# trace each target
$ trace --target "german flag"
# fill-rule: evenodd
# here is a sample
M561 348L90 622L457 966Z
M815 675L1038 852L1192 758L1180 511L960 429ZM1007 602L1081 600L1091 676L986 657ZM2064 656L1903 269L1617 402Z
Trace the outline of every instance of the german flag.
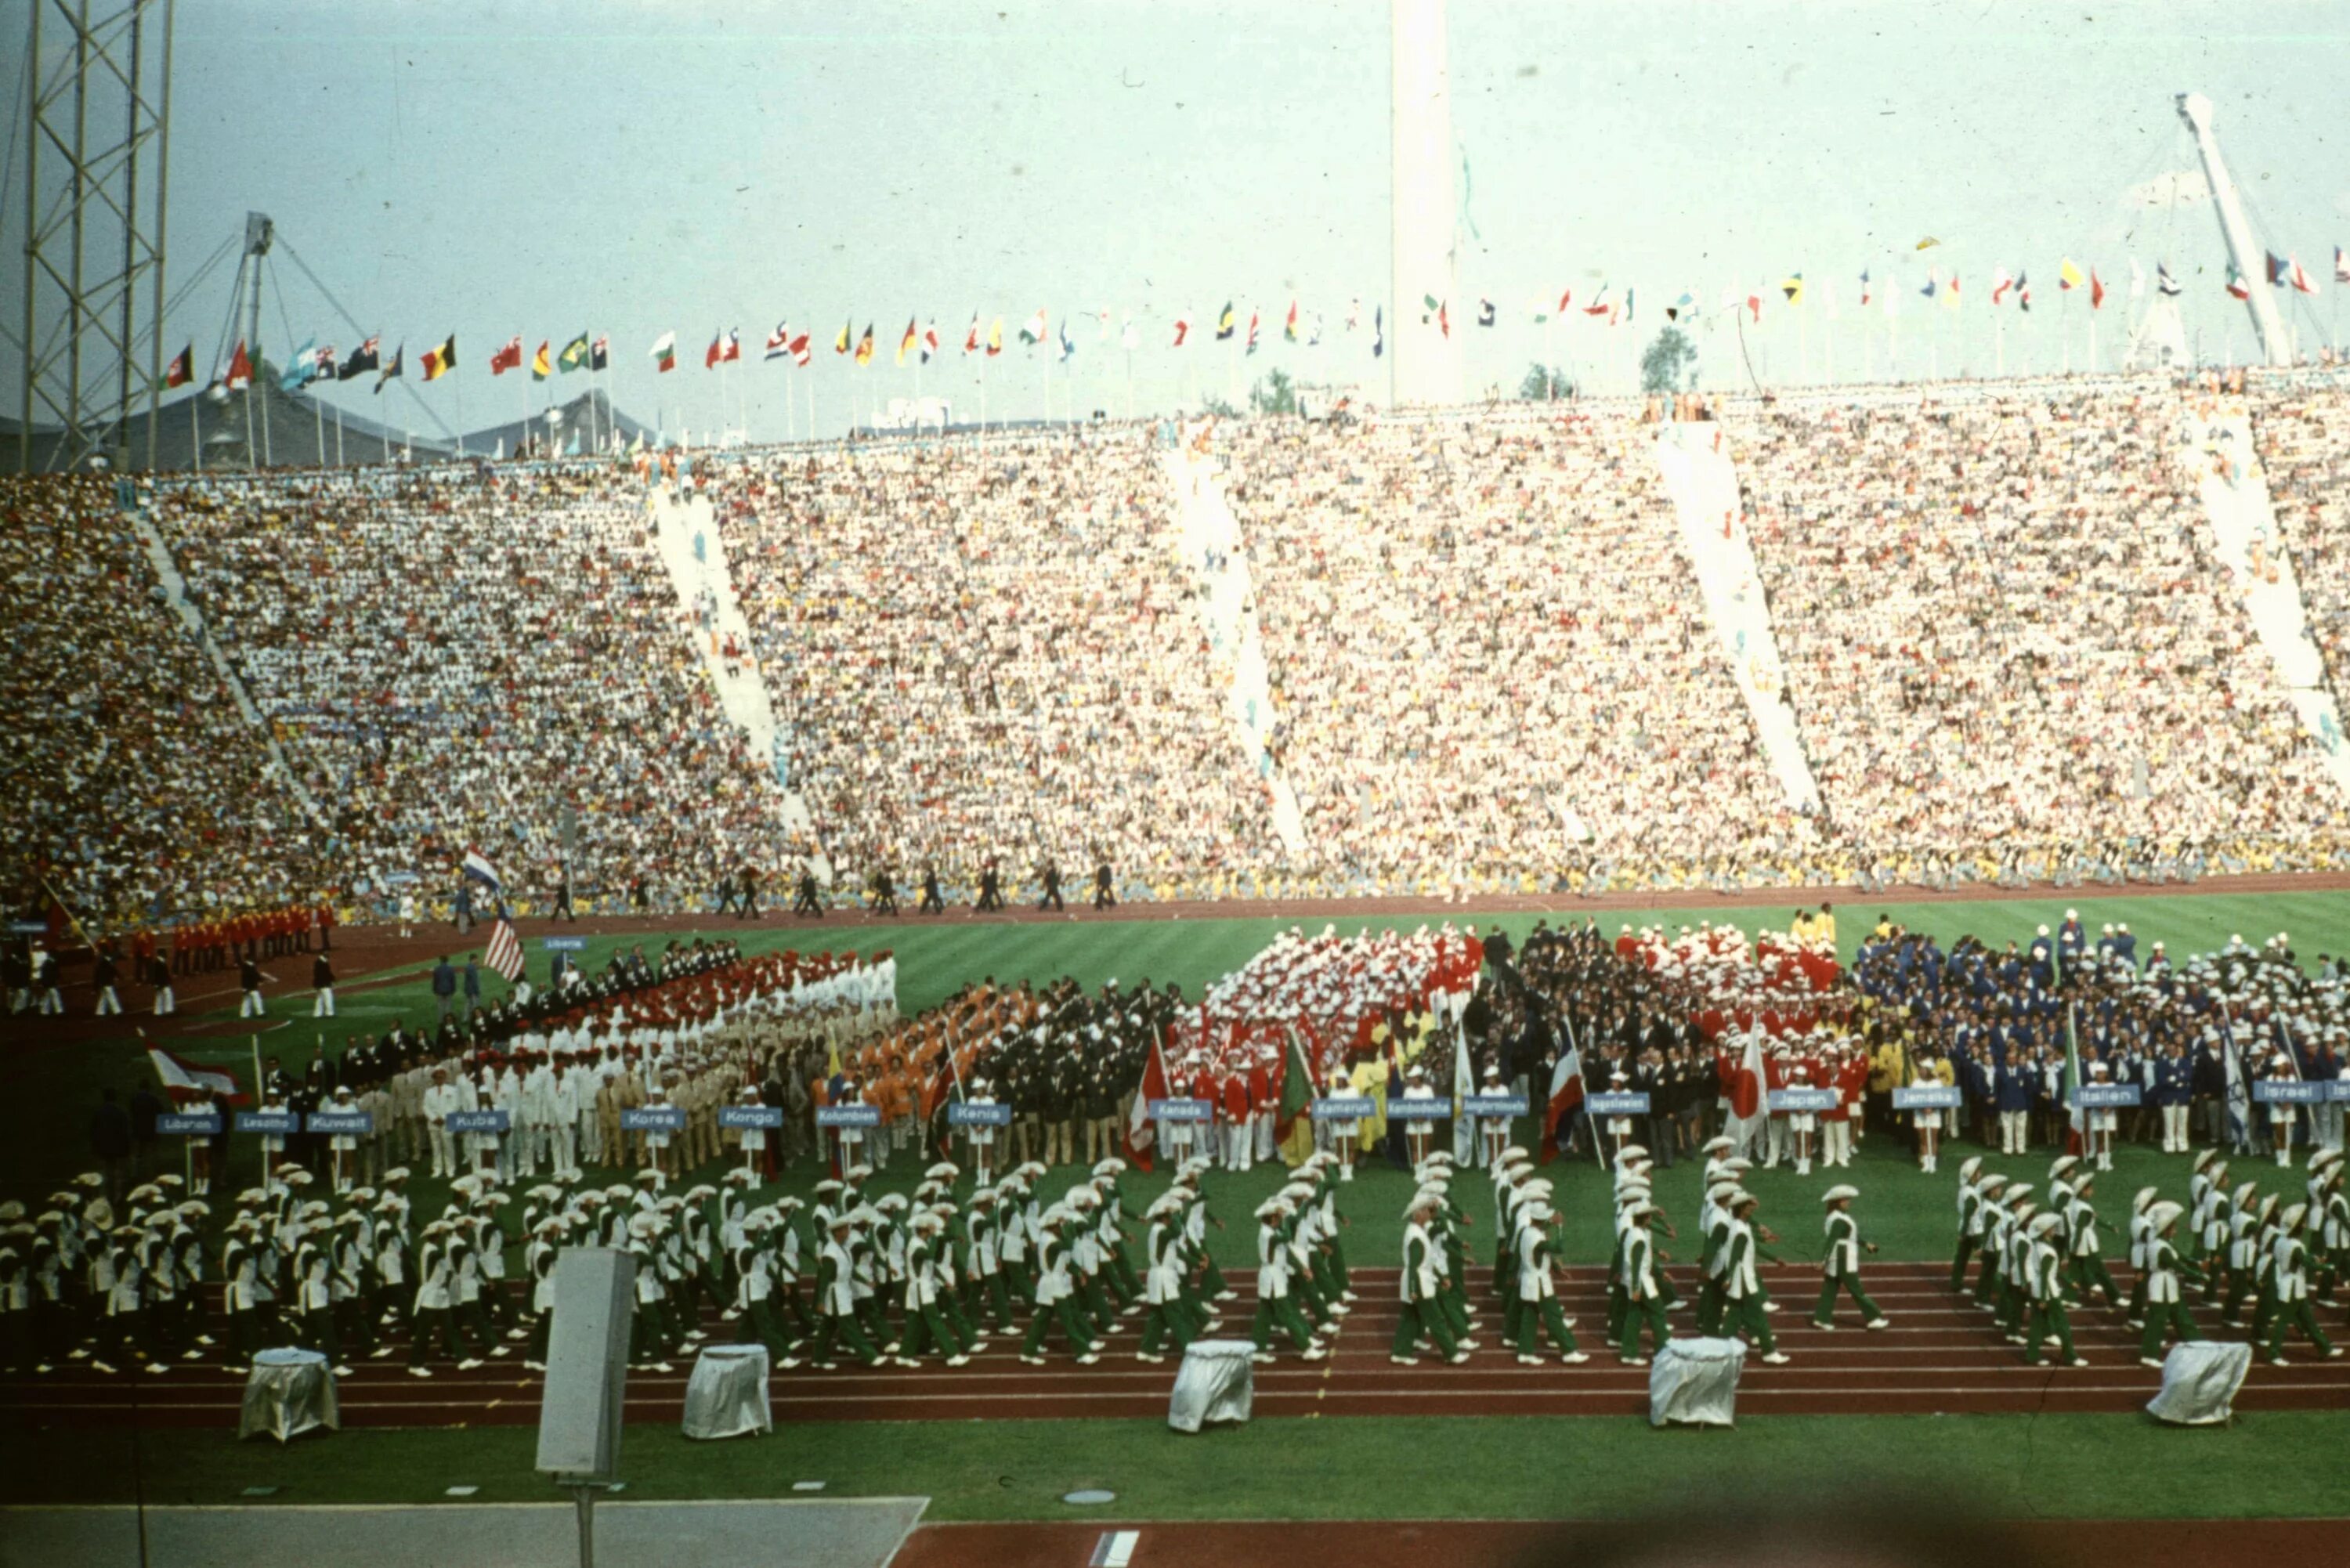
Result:
M919 334L915 318L910 318L896 353L895 363L901 367L905 364L908 355L915 350L919 344Z
M452 370L456 364L456 340L452 333L437 348L427 350L422 358L423 379L428 382L434 380Z
M875 351L875 338L872 326L868 323L857 345L854 355L855 361L858 366L869 365Z

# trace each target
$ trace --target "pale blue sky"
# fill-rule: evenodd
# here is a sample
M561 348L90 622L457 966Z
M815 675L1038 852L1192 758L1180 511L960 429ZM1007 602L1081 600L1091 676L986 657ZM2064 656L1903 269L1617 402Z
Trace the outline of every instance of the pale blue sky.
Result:
M978 372L955 348L974 309L1014 332L1029 312L1136 314L1135 406L1160 409L1278 365L1312 379L1371 379L1367 335L1340 328L1348 299L1378 304L1387 278L1387 6L1379 0L1305 3L696 5L633 0L203 3L180 6L171 216L175 286L258 207L361 319L416 358L452 329L462 345L459 377L421 391L454 424L514 416L525 393L484 364L495 343L609 332L619 403L669 428L717 422L720 379L700 362L713 328L740 327L748 360L738 379L757 436L803 432L808 377L827 431L873 399L912 392L916 375L887 364L910 312L935 322L950 350L921 384L976 413ZM1577 317L1551 344L1596 382L1622 377L1671 298L1806 274L1807 317L1769 307L1753 345L1770 380L1806 372L1883 370L1885 318L1856 310L1859 270L1901 281L1903 369L1991 369L1988 282L1996 265L2029 270L2036 312L2005 318L2008 370L2085 358L2085 301L2059 311L2057 261L2069 254L2118 286L2099 322L2101 362L2119 349L2130 255L2170 262L2208 351L2250 347L2242 312L2220 292L2225 255L2208 204L2173 213L2128 206L2126 188L2195 161L2171 96L2196 88L2218 102L2220 138L2271 240L2324 280L2303 335L2330 329L2332 246L2350 243L2349 7L2337 4L1455 4L1450 26L1455 130L1471 171L1455 330L1467 335L1470 386L1514 381L1544 345L1528 313L1536 296L1638 286L1640 319L1611 333ZM1087 319L1075 326L1076 401L1124 409L1128 358ZM989 372L991 416L1038 411L1043 357L1012 345ZM1265 311L1265 348L1243 368L1206 336L1224 300ZM208 364L225 303L225 266L169 324ZM350 333L281 258L291 330L349 347ZM754 362L778 317L816 337L812 372ZM1916 297L1929 262L1960 272L1970 303L1955 320ZM843 318L876 326L877 367L857 373L829 350ZM1283 346L1278 320L1293 295L1325 318L1320 348ZM1718 320L1700 337L1708 385L1733 380L1735 347ZM680 334L681 369L656 379L646 349L664 329ZM1178 311L1195 318L1192 348L1167 347ZM264 317L268 351L287 349L275 302ZM1501 327L1471 327L1480 296L1497 302ZM1054 368L1054 410L1068 406L1070 368ZM341 388L352 409L400 408ZM22 39L18 0L0 36Z

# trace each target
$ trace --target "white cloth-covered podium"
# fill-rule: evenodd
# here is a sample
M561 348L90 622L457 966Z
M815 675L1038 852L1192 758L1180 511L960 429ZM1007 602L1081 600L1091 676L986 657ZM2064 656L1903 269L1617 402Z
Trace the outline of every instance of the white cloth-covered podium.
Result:
M1650 1369L1650 1418L1652 1427L1677 1424L1734 1427L1735 1396L1746 1353L1744 1342L1735 1338L1676 1337L1659 1346Z
M1201 1339L1191 1344L1185 1352L1170 1397L1169 1425L1172 1429L1197 1434L1207 1422L1248 1422L1253 1407L1253 1343L1244 1339Z
M708 1345L702 1351L691 1372L685 1396L681 1426L684 1437L700 1439L724 1438L773 1430L770 1394L770 1356L764 1343Z
M2244 1343L2187 1341L2174 1345L2164 1362L2160 1391L2145 1407L2156 1419L2172 1424L2193 1425L2223 1424L2232 1418L2232 1400L2247 1376L2252 1359L2252 1346Z
M239 1429L240 1440L261 1433L272 1436L281 1442L315 1428L339 1429L338 1389L328 1358L318 1352L288 1347L262 1350L255 1355L244 1390Z

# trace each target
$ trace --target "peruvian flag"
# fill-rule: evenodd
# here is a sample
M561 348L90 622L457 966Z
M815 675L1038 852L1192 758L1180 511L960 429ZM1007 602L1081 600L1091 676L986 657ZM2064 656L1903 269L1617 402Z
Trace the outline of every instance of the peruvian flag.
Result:
M1188 315L1179 315L1174 325L1174 337L1172 346L1179 348L1184 346L1191 327L1191 322Z
M981 348L979 317L975 313L970 323L962 350L967 355L978 352Z
M1743 1053L1738 1065L1725 1073L1723 1085L1731 1104L1731 1116L1724 1131L1743 1148L1759 1131L1765 1114L1764 1076L1761 1045L1762 1029L1749 1029Z
M1157 1128L1148 1111L1150 1101L1170 1097L1160 1043L1155 1040L1139 1090L1132 1102L1126 1136L1127 1154L1130 1163L1143 1172L1152 1171Z
M248 1103L233 1073L225 1068L203 1066L161 1047L151 1047L148 1054L162 1085L175 1104L192 1102L207 1090L219 1094L232 1106Z
M1546 1164L1556 1157L1558 1135L1568 1115L1584 1100L1585 1090L1579 1045L1572 1043L1561 1055L1551 1075L1544 1134L1539 1149L1539 1162Z
M2101 308L2106 294L2106 288L2093 265L2090 275L2090 298L2092 310Z
M812 356L809 335L804 330L794 337L789 346L792 358L796 366L805 367L810 364Z

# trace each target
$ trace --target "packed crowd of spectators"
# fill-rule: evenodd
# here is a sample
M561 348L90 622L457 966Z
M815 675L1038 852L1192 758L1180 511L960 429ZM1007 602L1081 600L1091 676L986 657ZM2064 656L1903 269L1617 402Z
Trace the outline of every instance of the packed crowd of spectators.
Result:
M470 846L479 846L527 888L556 881L567 805L576 824L570 880L587 886L644 872L694 876L703 886L780 844L781 788L721 712L675 594L651 546L641 487L598 464L179 478L156 487L153 508L197 604L332 823L342 877L380 888L406 874L440 873Z
M970 888L991 859L1019 876L1043 861L1090 867L1107 859L1145 888L1207 890L1221 877L1277 853L1264 784L1249 774L1229 732L1186 572L1175 558L1170 494L1147 426L962 444L925 444L785 453L722 468L710 488L779 720L791 735L789 766L836 867L863 877L886 867L903 881L933 866L951 885Z
M2291 551L2312 635L2320 649L2337 702L2350 687L2350 382L2326 378L2286 381L2262 390L2251 404L2261 463L2270 489L2273 514L2285 546Z
M210 914L260 901L305 897L319 884L319 847L294 795L239 714L197 638L169 605L152 563L117 504L110 477L0 477L0 617L7 629L8 744L0 747L0 789L10 804L0 815L0 855L14 892L31 903L41 877L73 907L113 926L158 906Z

